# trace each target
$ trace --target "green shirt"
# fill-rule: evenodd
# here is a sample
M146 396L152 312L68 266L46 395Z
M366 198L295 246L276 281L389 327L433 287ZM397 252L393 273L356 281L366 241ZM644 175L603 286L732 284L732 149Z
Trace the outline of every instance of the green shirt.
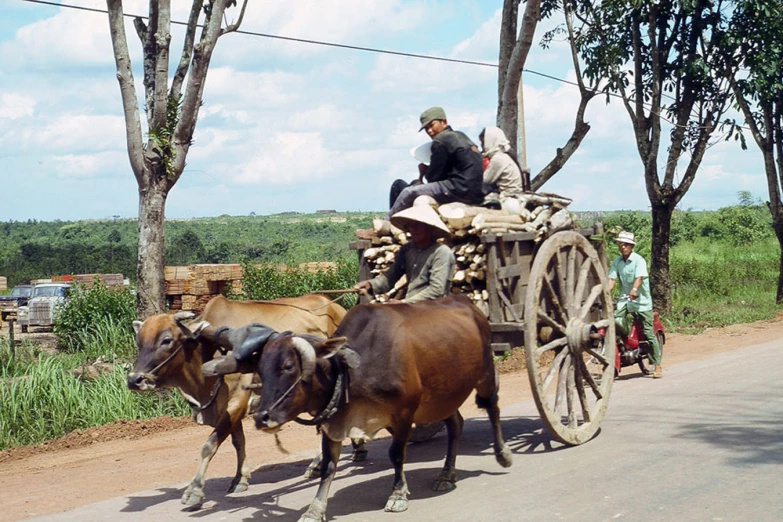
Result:
M448 246L435 242L423 251L410 242L402 246L395 258L394 263L382 274L370 280L372 290L375 295L386 292L405 274L408 280L406 296L402 301L406 303L411 303L443 297L450 293L451 280L456 262L453 254Z
M643 312L652 310L652 302L649 284L649 276L645 259L640 255L633 251L626 260L621 256L616 257L613 261L610 268L608 278L618 280L621 295L628 295L633 287L633 283L636 278L641 277L642 281L641 285L638 289L638 296L632 301L628 301L626 306L629 312Z

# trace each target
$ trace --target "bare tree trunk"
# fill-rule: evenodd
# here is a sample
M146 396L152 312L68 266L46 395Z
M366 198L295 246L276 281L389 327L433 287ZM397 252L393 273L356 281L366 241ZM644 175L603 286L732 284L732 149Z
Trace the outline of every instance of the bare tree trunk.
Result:
M669 273L670 263L669 259L671 224L672 215L676 205L670 205L663 200L652 208L652 237L650 273L651 295L655 308L662 313L670 314L672 309L671 293L669 286Z
M521 74L532 44L535 31L539 17L541 0L527 0L519 35L508 59L508 63L503 76L503 87L499 99L497 124L504 132L510 143L517 144L518 113L517 109L518 101L518 91L521 79ZM514 0L505 0L504 5L504 23L510 23L506 18L507 13L510 17L512 11L516 12L516 7L512 8L506 5ZM509 51L502 46L510 42L501 40L501 58ZM516 16L513 22L516 26Z
M497 122L501 121L504 105L503 92L504 92L510 59L516 45L518 10L520 0L504 0L502 14L499 48L498 77L498 97ZM513 110L516 111L516 105Z
M142 317L147 317L165 312L165 288L164 273L165 263L164 240L165 206L168 190L164 176L148 176L165 182L150 183L139 190L138 247L137 272L137 316Z

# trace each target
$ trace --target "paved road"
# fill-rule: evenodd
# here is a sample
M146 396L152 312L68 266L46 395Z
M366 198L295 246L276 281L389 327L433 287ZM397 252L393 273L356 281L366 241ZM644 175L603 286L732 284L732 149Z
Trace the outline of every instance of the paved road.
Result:
M429 486L439 471L445 450L445 435L409 448L409 462L406 468L411 494L410 508L406 513L392 514L382 512L393 479L386 455L388 440L372 442L368 461L358 466L341 460L339 475L333 484L328 509L329 520L351 522L364 521L415 522L440 521L601 521L618 519L632 521L783 521L783 370L781 366L783 339L668 368L665 379L654 381L635 373L616 382L603 428L595 439L579 447L564 447L547 437L532 400L503 409L503 430L515 453L514 467L503 470L491 454L489 424L484 418L467 420L459 465L458 489L448 493L433 493ZM183 512L178 500L186 482L163 489L145 491L37 519L51 521L232 521L263 520L296 521L315 495L316 482L299 478L311 454L304 455L298 463L268 466L255 472L248 492L225 497L227 478L207 481L208 503L198 512Z

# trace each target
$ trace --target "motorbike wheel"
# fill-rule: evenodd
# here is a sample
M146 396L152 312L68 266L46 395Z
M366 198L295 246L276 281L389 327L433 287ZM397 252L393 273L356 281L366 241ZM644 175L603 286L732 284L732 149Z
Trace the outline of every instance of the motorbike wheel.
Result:
M638 359L638 364L639 368L642 373L647 376L652 375L653 371L652 370L652 365L649 364L649 360L646 354Z
M641 371L644 375L651 375L653 372L652 366L649 362L648 354L646 352L643 357L639 359L638 364ZM662 332L657 332L656 336L661 352L661 358L663 353L664 339ZM647 349L650 350L649 343L647 344Z

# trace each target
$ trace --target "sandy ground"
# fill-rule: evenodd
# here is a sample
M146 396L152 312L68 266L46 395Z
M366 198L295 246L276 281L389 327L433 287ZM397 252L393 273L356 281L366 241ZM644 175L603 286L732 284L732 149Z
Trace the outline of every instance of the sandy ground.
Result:
M190 481L198 466L200 447L212 429L194 424L188 419L157 418L152 420L119 422L108 426L75 432L41 445L13 448L0 453L0 497L2 501L0 521L18 520L66 510L137 491L155 488L183 488ZM677 334L668 334L664 350L664 367L695 359L702 359L718 353L783 337L783 316L775 320L711 329L696 336ZM290 424L279 434L282 445L290 454L285 454L276 448L273 437L256 432L248 418L245 422L248 460L255 473L286 463L295 463L303 472L318 443L314 428ZM517 357L512 357L501 366L501 405L515 403L531 397L526 373ZM207 472L206 498L224 495L220 488L227 487L227 479L216 484L209 479L233 477L236 463L233 448L227 443L220 449ZM614 389L613 394L623 393L622 380L645 378L635 366L624 368ZM482 414L472 405L472 398L461 410L466 417Z

